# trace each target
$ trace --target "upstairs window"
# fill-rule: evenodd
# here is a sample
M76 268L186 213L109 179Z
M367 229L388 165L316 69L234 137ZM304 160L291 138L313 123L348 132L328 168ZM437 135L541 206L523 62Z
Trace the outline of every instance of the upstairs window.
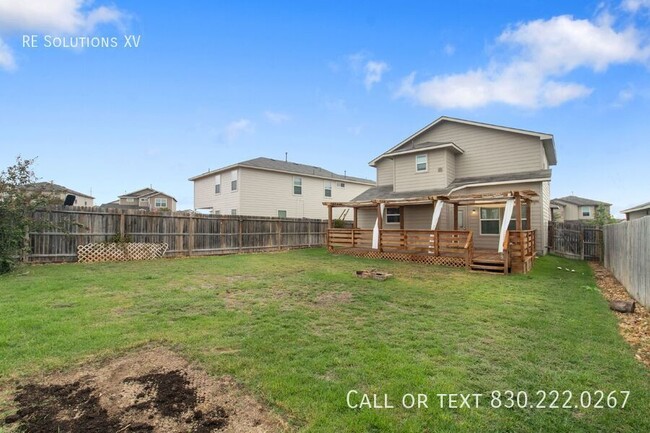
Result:
M581 213L583 217L590 217L591 215L591 207L589 206L582 206L581 209Z
M324 196L329 198L332 197L332 185L331 181L325 181L324 184Z
M216 175L215 178L215 194L220 194L221 190L221 177L220 175Z
M401 217L399 208L386 208L386 223L400 223Z
M294 177L293 180L293 194L296 195L302 195L302 178L300 177Z
M167 198L156 198L155 201L155 207L158 208L167 208Z
M416 172L426 172L428 169L428 163L427 156L428 155L425 154L421 155L417 155L416 158Z
M341 188L345 188L345 183L343 182L337 182L337 187Z
M238 185L238 172L237 170L233 170L232 172L231 170L231 191L237 191Z
M231 215L237 215L237 210L235 209L231 209Z

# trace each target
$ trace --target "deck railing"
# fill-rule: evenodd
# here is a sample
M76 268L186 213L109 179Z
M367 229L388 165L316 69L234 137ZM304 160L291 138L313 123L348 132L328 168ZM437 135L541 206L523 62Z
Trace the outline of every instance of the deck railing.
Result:
M509 236L509 258L513 272L527 273L532 267L532 262L536 253L536 234L535 230L511 230L508 232Z
M471 252L473 248L473 239L470 231L411 230L393 229L381 229L379 235L379 251L399 251L411 253L421 253L442 256L471 257ZM373 229L346 229L334 228L328 230L327 244L329 249L338 248L372 248Z

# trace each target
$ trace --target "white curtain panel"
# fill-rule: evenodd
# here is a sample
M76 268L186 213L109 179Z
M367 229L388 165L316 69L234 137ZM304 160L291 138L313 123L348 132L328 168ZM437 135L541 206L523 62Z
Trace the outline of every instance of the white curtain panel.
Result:
M502 253L504 249L503 245L505 238L506 232L508 229L509 224L512 217L513 210L514 206L514 199L508 199L506 202L502 224L500 232L498 250L499 253Z

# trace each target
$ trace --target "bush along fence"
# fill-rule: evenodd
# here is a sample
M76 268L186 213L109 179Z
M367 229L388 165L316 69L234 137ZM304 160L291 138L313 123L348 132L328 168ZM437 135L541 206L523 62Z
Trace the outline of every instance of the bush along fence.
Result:
M650 216L640 219L604 226L604 264L625 287L632 297L646 307L650 307Z
M125 242L167 244L166 257L177 256L212 255L321 246L326 243L327 221L314 219L278 218L246 216L189 214L183 213L147 212L135 210L92 208L69 208L58 207L36 211L35 217L48 223L49 228L44 232L29 232L30 253L22 257L25 262L39 263L77 261L77 246L107 242Z

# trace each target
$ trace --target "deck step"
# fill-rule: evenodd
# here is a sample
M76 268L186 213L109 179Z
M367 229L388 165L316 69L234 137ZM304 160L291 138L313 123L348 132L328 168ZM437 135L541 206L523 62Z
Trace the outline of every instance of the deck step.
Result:
M504 271L504 266L503 264L499 266L498 265L494 265L476 264L472 263L471 268L473 270L495 271L502 272Z

